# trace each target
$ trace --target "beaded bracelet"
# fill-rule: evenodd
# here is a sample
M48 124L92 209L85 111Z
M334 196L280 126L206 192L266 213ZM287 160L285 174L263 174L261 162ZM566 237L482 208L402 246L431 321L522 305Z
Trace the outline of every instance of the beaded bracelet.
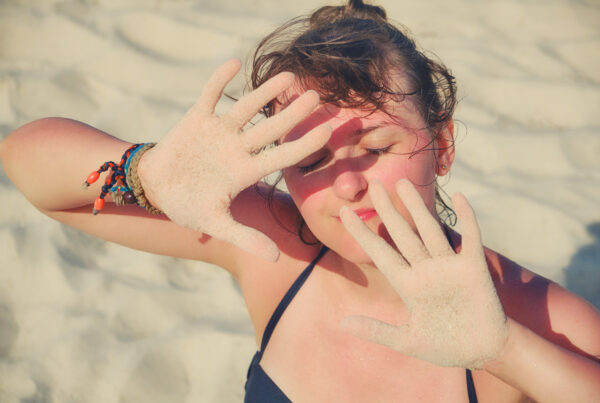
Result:
M136 204L153 214L162 214L162 211L152 206L146 198L137 173L137 166L142 155L149 149L155 146L157 143L140 143L133 145L126 150L118 164L112 161L105 162L98 170L91 173L84 182L83 187L86 188L96 181L101 173L110 169L112 173L107 176L105 183L101 189L100 195L96 198L92 212L96 216L104 206L104 197L110 192L113 199L118 206L126 204Z
M139 206L144 208L149 212L153 214L162 214L162 211L152 206L145 196L143 188L139 177L137 173L138 164L141 157L145 152L156 145L156 143L146 143L130 156L126 163L125 169L126 175L126 180L129 185L129 187L133 193L136 201Z

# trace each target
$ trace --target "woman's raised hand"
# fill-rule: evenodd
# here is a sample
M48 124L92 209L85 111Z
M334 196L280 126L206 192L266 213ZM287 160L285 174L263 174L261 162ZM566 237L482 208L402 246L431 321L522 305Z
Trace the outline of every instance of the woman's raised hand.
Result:
M400 253L393 249L385 240L374 233L349 209L343 207L340 213L342 221L347 229L386 277L407 306L410 316L407 324L396 326L367 317L353 316L345 318L342 323L343 328L358 337L387 346L404 354L416 357L441 366L452 366L468 368L481 368L484 363L497 357L504 347L507 336L506 318L489 273L485 258L479 230L473 211L463 195L457 193L452 199L462 230L462 249L457 255L451 247L442 229L426 207L418 192L408 180L402 180L397 185L397 192L415 222L420 237L415 234L409 225L395 209L382 184L377 181L370 183L369 194L374 206Z
M281 72L235 103L227 113L217 117L214 112L225 87L240 70L240 61L231 60L219 68L209 80L198 101L175 127L153 148L141 158L139 171L145 191L151 201L173 221L181 225L229 242L246 251L270 261L278 260L279 251L275 243L262 233L236 222L230 214L230 202L244 189L254 184L266 175L300 161L323 146L328 140L331 130L328 126L319 126L297 140L260 151L263 147L280 138L309 115L319 103L319 95L313 91L307 91L282 111L242 132L243 127L270 101L294 84L294 74Z

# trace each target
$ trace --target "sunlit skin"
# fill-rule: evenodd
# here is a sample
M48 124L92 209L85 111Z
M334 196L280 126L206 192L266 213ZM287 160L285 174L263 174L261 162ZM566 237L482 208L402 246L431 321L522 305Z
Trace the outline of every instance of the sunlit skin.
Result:
M259 345L267 325L283 296L317 253L319 245L307 245L286 229L297 222L298 208L316 237L338 253L325 253L280 320L259 365L293 401L466 401L465 366L474 366L473 377L480 400L510 403L531 400L546 402L599 401L600 320L596 309L551 281L530 272L492 250L482 248L476 221L464 198L453 198L462 234L451 234L460 252L451 251L434 213L434 179L449 171L453 158L451 121L433 136L409 97L402 103L386 105L391 115L325 106L314 91L293 91L295 79L292 73L281 73L242 98L224 115L213 113L222 91L239 70L239 61L229 61L212 76L197 103L165 137L141 159L137 170L150 203L166 212L186 214L192 224L188 229L165 217L151 217L135 205L119 206L109 202L101 215L89 214L96 192L82 192L77 184L89 173L89 162L116 159L130 144L80 122L61 118L41 119L18 128L0 143L0 158L8 177L43 214L99 238L152 253L213 263L232 273L243 294ZM282 166L293 200L281 193L275 194L273 208L264 200L265 185L249 186ZM280 96L286 109L242 132L242 128L265 104ZM506 312L506 347L493 359L498 349L498 313ZM387 224L399 250L389 248L390 238L382 229L382 221ZM344 209L344 225L338 219L341 206L357 211L367 223ZM487 310L497 294L503 309ZM256 153L274 140L286 143ZM373 214L374 203L383 220ZM358 242L378 265L373 265ZM393 325L375 325L374 319ZM403 203L415 218L415 225ZM439 365L459 365L448 369Z
M326 146L294 166L284 169L284 178L290 194L312 233L321 241L350 262L367 264L372 262L353 237L348 234L339 219L339 211L342 206L346 206L357 213L371 229L383 236L388 242L393 243L374 208L367 191L370 182L376 179L381 181L395 206L416 232L414 223L394 190L399 179L408 179L415 185L430 211L435 217L435 177L446 174L453 160L454 150L452 146L451 125L446 126L432 144L432 137L415 105L409 99L393 105L393 117L382 111L371 113L357 109L338 108L330 105L322 105L308 118L283 138L284 142L296 139L324 122L332 127L332 135Z

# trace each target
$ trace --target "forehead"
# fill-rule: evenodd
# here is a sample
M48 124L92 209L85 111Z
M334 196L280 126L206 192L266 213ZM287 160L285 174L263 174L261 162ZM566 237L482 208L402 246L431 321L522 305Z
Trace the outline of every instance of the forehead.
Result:
M297 125L288 133L281 138L279 142L286 142L296 140L311 130L321 125L326 124L332 128L332 139L348 135L365 133L375 128L387 126L398 126L408 130L422 130L425 125L418 108L409 96L400 102L391 100L386 103L386 110L369 110L358 108L343 108L330 104L319 104L311 114L303 121ZM298 97L304 90L295 88L287 91L276 104L275 113L282 111Z

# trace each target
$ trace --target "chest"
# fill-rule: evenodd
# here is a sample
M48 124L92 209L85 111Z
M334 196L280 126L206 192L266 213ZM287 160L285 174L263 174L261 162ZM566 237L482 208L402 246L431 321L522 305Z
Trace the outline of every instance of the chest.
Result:
M370 315L393 323L402 322L405 315L402 306L390 301L374 300L371 304L355 303L329 288L329 294L317 274L298 293L281 318L263 355L261 366L277 385L294 401L388 402L392 401L467 402L466 371L460 368L443 368L406 356L382 346L359 339L342 331L337 324L346 316L352 314Z
M388 348L359 339L342 331L339 326L340 321L348 315L365 315L393 324L400 325L407 322L409 315L400 299L381 289L367 298L338 285L343 282L319 266L313 272L284 311L273 332L260 364L263 369L273 381L292 401L326 402L393 402L397 401L468 402L466 370L462 368L444 368L396 352ZM523 396L520 392L484 371L473 371L475 387L479 401L505 403L522 401ZM260 321L266 324L273 311L272 306Z

